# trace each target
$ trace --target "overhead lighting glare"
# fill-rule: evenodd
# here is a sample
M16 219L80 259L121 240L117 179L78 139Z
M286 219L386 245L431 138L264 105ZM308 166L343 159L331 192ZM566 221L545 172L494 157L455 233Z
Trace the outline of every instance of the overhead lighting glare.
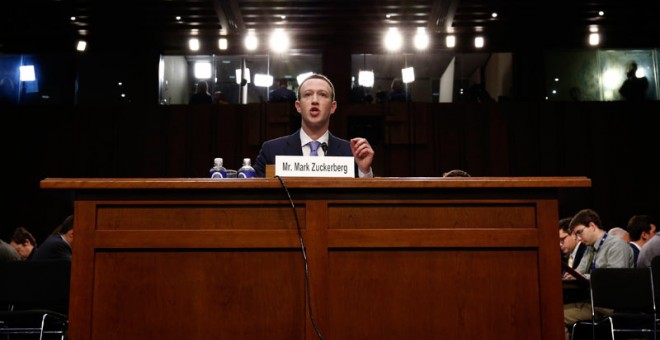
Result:
M598 33L590 33L589 36L589 45L591 46L595 46L599 45L600 39L600 34Z
M249 30L246 37L245 38L244 43L247 50L252 51L256 50L258 46L258 39L255 34L254 30Z
M76 21L76 17L75 16L71 16L70 19L72 21Z
M605 12L601 10L601 11L598 12L599 17L600 16L604 16Z
M243 78L242 76L241 78L241 70L240 68L235 70L236 80L236 84L241 85L242 79L246 79L247 83L250 83L250 72L249 68L244 68L245 73Z
M477 48L482 48L484 45L484 38L480 36L476 37L475 36L474 45Z
M198 51L200 48L200 44L199 39L195 38L190 38L189 41L189 49L192 51Z
M429 47L429 37L424 27L417 27L417 32L414 38L414 43L415 47L419 50L423 50Z
M20 66L19 71L19 80L23 82L28 82L35 81L36 79L34 65L23 65L25 66Z
M281 28L276 28L271 35L270 40L270 46L272 50L276 53L282 53L287 51L289 47L289 38L285 31Z
M225 38L220 38L218 41L218 45L220 50L227 50L228 48L228 40Z
M254 81L255 86L262 87L268 87L272 86L273 82L273 76L265 74L255 74Z
M77 51L84 52L86 49L86 45L87 45L86 41L82 40L79 40L77 44L76 49Z
M456 37L453 35L450 35L446 36L446 47L450 48L454 48L456 44Z
M402 68L402 78L403 82L407 84L408 83L414 82L415 78L414 72L414 68L412 67Z
M194 65L194 75L196 79L210 79L212 74L212 66L210 62L196 62Z
M298 85L302 84L303 81L315 73L311 72L305 72L300 74L296 77Z
M384 45L385 43L385 48L389 51L398 51L402 46L402 37L400 33L396 27L390 27L387 32L385 36Z
M372 71L359 71L358 78L358 84L365 87L373 87L374 83L374 72Z
M491 15L492 18L497 18L498 17L498 13L497 12L493 12Z

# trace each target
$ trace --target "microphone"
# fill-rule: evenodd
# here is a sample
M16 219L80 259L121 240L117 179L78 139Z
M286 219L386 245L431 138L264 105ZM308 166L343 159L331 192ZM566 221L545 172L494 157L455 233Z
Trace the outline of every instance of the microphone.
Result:
M324 153L324 156L327 156L328 146L326 142L323 142L321 145L321 147Z

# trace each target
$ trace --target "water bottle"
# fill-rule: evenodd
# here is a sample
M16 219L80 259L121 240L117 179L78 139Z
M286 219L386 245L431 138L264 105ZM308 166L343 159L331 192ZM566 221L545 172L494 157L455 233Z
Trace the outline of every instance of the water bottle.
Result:
M244 158L243 161L243 165L238 171L238 178L254 178L255 176L255 171L253 167L251 166L251 162L250 158Z
M219 179L226 178L227 174L226 170L223 166L223 159L221 158L215 158L213 167L210 170L210 177L215 179Z

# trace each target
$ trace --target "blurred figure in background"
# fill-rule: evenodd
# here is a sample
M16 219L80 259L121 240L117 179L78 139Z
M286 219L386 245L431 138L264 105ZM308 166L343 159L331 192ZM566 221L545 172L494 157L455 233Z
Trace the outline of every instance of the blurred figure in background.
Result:
M208 90L208 82L201 80L197 84L195 93L191 96L189 101L189 105L208 104L212 104L212 98Z
M32 260L37 252L37 244L35 239L33 235L23 227L17 227L14 232L11 239L10 244L18 253L22 261L23 260Z
M56 235L52 235L47 238L39 248L39 250L34 257L34 260L66 259L71 260L72 253L73 231L73 225L74 215L72 214L65 219L59 227L59 231Z
M626 73L626 79L621 87L620 86L619 92L624 98L625 100L632 101L641 101L646 99L646 94L649 87L649 83L647 77L643 76L638 78L636 74L638 69L638 66L636 62L632 61L628 65Z

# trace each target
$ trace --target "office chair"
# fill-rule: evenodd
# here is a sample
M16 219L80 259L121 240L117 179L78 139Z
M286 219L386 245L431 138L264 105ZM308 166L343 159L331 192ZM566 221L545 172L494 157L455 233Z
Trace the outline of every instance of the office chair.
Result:
M653 339L657 339L656 315L652 273L650 268L596 268L590 276L592 321L579 321L573 328L583 325L592 325L592 339L596 339L597 326L605 323L609 325L608 335L611 339L615 339L615 334L633 334L638 335L651 334Z
M39 340L43 339L45 335L56 334L61 339L65 339L67 334L70 275L71 262L67 260L51 260L47 261L17 261L0 264L0 335L21 334L39 334Z
M660 255L653 258L651 263L651 267L653 278L655 296L656 314L656 328L660 328L660 320L657 314L657 309L660 308Z

